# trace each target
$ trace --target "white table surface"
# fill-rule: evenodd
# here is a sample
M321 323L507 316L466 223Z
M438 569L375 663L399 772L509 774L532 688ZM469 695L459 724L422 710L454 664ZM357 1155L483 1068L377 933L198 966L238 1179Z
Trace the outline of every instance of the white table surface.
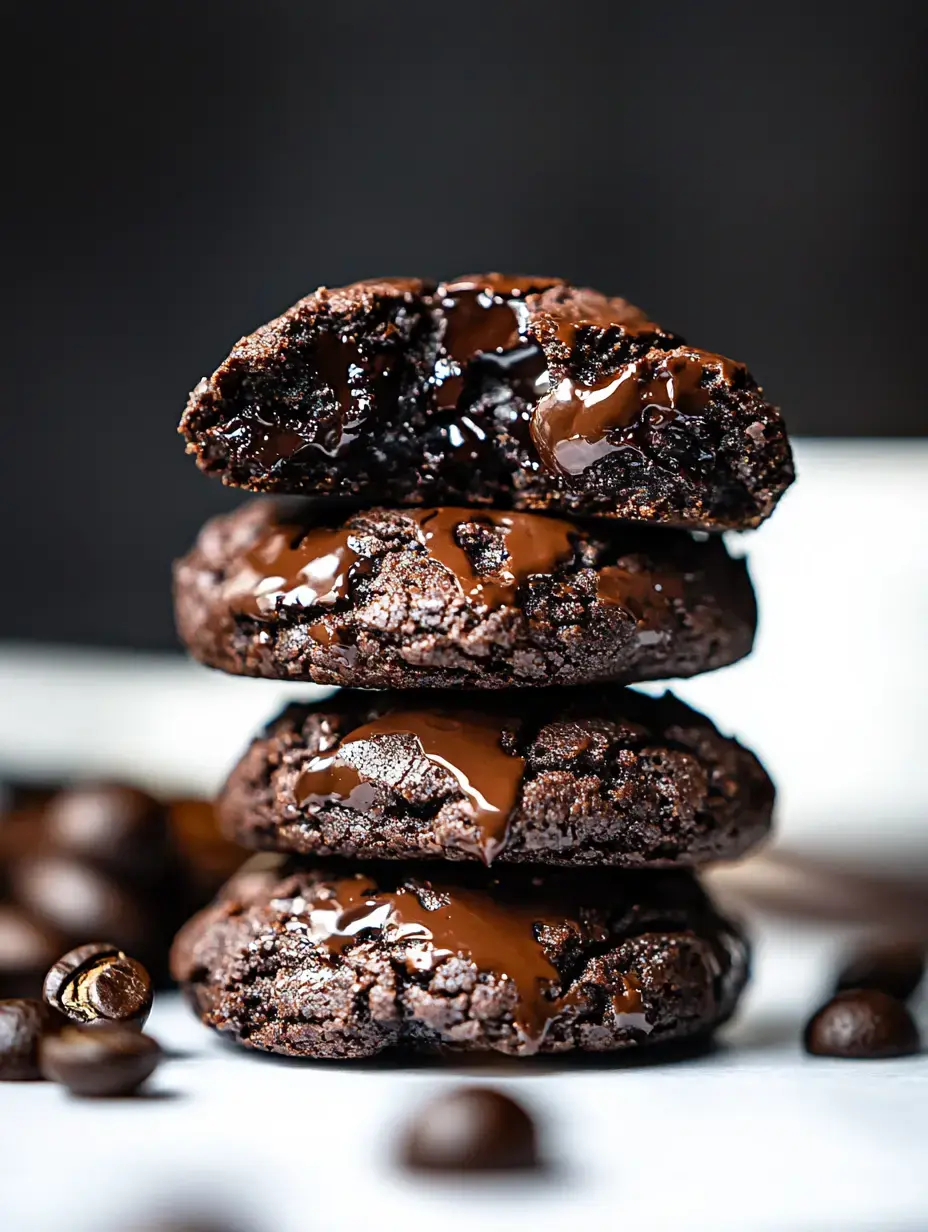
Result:
M928 1056L871 1063L806 1058L798 1047L802 1024L826 987L838 941L835 932L759 925L756 980L743 1012L714 1055L671 1064L639 1065L592 1059L582 1064L507 1061L402 1067L383 1064L292 1063L233 1050L192 1019L175 994L160 998L148 1029L177 1055L158 1071L149 1098L88 1105L49 1085L8 1084L0 1090L0 1226L11 1232L67 1228L69 1232L144 1228L158 1215L206 1212L220 1226L251 1232L398 1232L419 1227L452 1230L674 1229L923 1231L928 1225ZM518 1096L540 1118L546 1150L556 1166L549 1177L436 1184L405 1176L393 1160L398 1131L420 1103L439 1089L487 1081Z
M713 1055L671 1065L498 1063L417 1067L286 1063L232 1051L199 1026L173 996L159 999L150 1028L172 1052L144 1100L98 1104L79 1103L51 1085L0 1086L0 1231L144 1228L157 1214L205 1212L220 1225L258 1232L505 1228L601 1228L923 1230L928 1228L928 1057L866 1064L806 1058L799 1047L800 1028L826 987L842 937L836 930L757 918L757 976L740 1016ZM780 786L779 830L785 849L888 869L928 870L928 777L923 772L928 714L924 527L928 524L928 448L924 443L802 443L798 453L801 480L768 526L746 541L763 613L757 652L749 662L682 685L676 690L761 751ZM33 649L0 646L0 764L30 774L120 774L166 789L214 789L248 735L294 687L232 680L168 657ZM556 1170L545 1180L429 1185L403 1175L392 1162L397 1129L430 1091L485 1079L517 1093L539 1116Z

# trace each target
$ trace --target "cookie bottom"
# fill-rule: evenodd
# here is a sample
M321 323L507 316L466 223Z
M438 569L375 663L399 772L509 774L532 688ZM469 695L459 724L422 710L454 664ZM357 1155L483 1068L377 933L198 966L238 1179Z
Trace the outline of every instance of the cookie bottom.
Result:
M309 862L293 857L257 856L228 883L215 903L189 921L175 940L171 969L201 1021L245 1046L298 1058L366 1058L387 1050L492 1050L519 1056L577 1051L602 1052L706 1036L730 1016L748 978L748 946L742 934L718 914L695 878L688 872L573 871L515 867L498 876L473 866Z

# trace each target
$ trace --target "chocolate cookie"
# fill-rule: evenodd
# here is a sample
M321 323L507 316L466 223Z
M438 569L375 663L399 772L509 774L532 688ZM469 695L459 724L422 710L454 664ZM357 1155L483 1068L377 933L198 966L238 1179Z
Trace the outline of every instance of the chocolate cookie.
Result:
M710 352L686 346L629 302L552 278L489 273L462 277L436 286L414 279L381 279L332 290L321 288L238 344L223 364L192 393L179 427L201 468L229 484L254 490L306 494L330 493L401 504L458 503L638 519L708 529L751 527L763 521L794 477L783 421L744 366Z
M193 550L175 566L175 605L179 635L196 659L236 674L381 688L454 686L491 688L609 680L630 681L691 675L736 661L751 650L756 619L754 598L744 561L730 558L721 540L696 541L688 533L607 523L593 530L539 515L446 508L360 511L343 522L314 504L259 501L206 524Z
M692 876L686 873L572 872L509 868L504 879L492 877L478 866L313 865L278 857L255 857L267 867L240 872L214 905L190 920L175 941L171 969L203 1021L248 1047L302 1057L349 1058L369 1056L390 1048L492 1050L521 1055L579 1050L598 1052L705 1035L730 1016L748 975L746 942L716 912Z
M393 694L346 690L313 705L292 704L255 740L229 778L217 807L227 836L248 847L313 855L395 859L432 858L568 865L666 866L737 857L763 838L770 826L775 789L758 760L734 740L722 737L709 720L667 694L659 699L609 685L576 689L468 696L457 691Z

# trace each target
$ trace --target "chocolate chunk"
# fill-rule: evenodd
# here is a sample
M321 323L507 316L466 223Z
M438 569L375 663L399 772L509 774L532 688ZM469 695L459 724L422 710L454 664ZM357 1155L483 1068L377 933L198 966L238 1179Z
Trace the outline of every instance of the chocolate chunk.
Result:
M44 982L43 995L48 1004L69 1018L88 1026L117 1022L141 1029L148 1017L152 1003L152 984L148 973L141 964L108 943L90 943L73 950L63 956L51 967Z
M925 970L925 947L923 943L900 939L863 947L850 956L838 975L836 986L837 991L859 988L876 989L904 1001L914 993L923 978Z
M575 1050L604 1051L706 1035L731 1014L747 976L747 949L741 936L716 913L695 880L687 873L570 872L515 865L496 877L477 865L354 864L261 858L261 867L241 870L214 904L188 923L175 941L171 969L203 1021L247 1047L296 1056L359 1058L390 1049L490 1049L517 1055Z
M223 365L195 388L179 426L200 466L231 484L257 491L348 495L376 502L480 505L643 520L706 529L745 528L764 520L793 478L792 460L782 420L743 366L707 351L687 347L629 302L550 278L489 273L456 278L436 287L406 278L318 291L237 345Z
M129 1027L119 1024L110 1024L93 1029L82 1026L66 1026L55 1034L43 1036L39 1048L40 1073L47 1079L64 1085L75 1095L86 1097L113 1097L133 1094L152 1074L161 1060L162 1050L155 1040Z
M539 1149L534 1121L522 1105L503 1093L489 1088L468 1088L437 1096L419 1110L406 1132L401 1147L401 1161L409 1169L440 1172L490 1172L533 1169L540 1166Z
M352 514L339 526L311 503L255 502L207 524L190 554L175 566L175 606L180 635L195 657L211 666L239 674L383 688L425 687L488 688L687 676L738 660L751 649L757 612L744 561L730 558L720 538L699 542L686 533L617 524L588 527L531 514L461 509L375 510Z
M664 866L738 857L769 832L774 795L772 783L755 757L735 741L721 736L707 719L667 694L658 699L612 685L579 688L485 693L476 697L449 690L400 693L344 690L313 705L291 704L254 742L231 775L217 805L228 836L245 846L311 855L398 859L432 858L574 865Z
M39 1042L44 1032L53 1028L54 1013L42 1002L31 998L0 1000L0 1081L25 1081L41 1079L38 1063L38 1052Z
M911 1015L903 1002L877 989L859 989L841 991L815 1014L805 1028L804 1043L806 1050L814 1055L856 1059L874 1059L904 1056L918 1052L921 1046L918 1029Z

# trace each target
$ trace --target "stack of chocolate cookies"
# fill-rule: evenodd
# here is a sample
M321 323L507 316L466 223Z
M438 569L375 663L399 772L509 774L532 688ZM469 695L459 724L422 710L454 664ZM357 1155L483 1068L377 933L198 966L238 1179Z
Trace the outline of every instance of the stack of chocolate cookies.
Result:
M775 790L755 756L674 697L634 693L626 684L711 671L750 653L757 617L745 561L729 555L720 531L758 526L794 478L783 421L743 365L686 345L627 302L554 279L485 274L441 283L391 278L318 291L248 337L193 391L180 427L201 468L232 485L274 494L209 523L174 573L178 631L195 658L227 672L343 687L325 700L290 705L253 742L225 785L218 808L227 836L260 852L177 937L172 968L202 1020L251 1047L304 1057L361 1057L392 1047L494 1049L513 1054L610 1049L706 1036L731 1014L748 975L746 941L712 906L693 867L742 855L768 833Z

